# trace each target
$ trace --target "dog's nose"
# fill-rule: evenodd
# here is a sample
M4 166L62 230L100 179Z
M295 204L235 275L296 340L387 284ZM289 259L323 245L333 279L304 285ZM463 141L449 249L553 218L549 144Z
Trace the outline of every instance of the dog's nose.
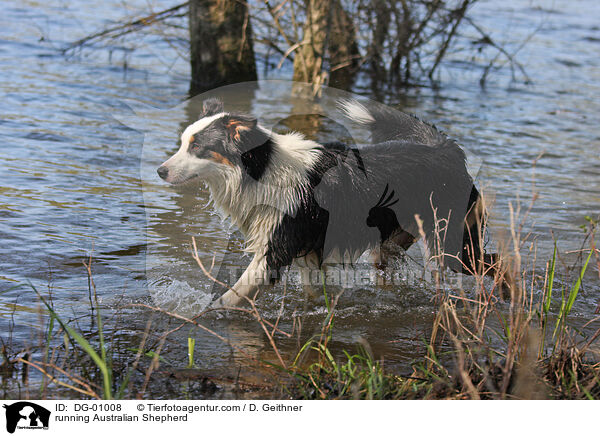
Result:
M160 166L157 170L158 175L163 179L163 180L167 178L168 174L168 168L164 166Z

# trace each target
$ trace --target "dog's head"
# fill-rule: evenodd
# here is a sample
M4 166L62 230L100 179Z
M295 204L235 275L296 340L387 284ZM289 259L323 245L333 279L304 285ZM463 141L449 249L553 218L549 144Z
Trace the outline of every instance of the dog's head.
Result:
M199 120L187 127L181 136L181 145L178 151L158 168L157 172L162 179L173 184L180 184L192 179L207 180L239 168L244 170L255 179L259 179L266 166L270 149L269 137L265 130L258 127L256 118L246 115L236 115L225 112L223 104L219 99L208 99L203 104L203 111L202 116Z

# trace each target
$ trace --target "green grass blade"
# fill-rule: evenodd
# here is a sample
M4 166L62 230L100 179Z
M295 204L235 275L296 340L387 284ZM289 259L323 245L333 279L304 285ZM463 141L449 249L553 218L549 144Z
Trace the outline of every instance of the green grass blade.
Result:
M188 368L193 368L194 366L194 355L195 343L195 339L191 337L188 337Z
M112 399L111 387L112 383L110 372L105 360L101 358L86 339L63 321L33 285L29 284L33 289L46 307L51 316L58 321L61 326L83 349L92 359L101 372L103 377L104 397L106 399Z
M153 351L149 351L141 350L138 348L130 347L126 350L136 353L140 353L145 357L151 358L152 359L156 358L160 361L164 363L171 364L173 364L158 354Z
M590 250L590 252L582 268L579 276L570 293L565 309L565 315L568 315L570 312L577 296L579 290L581 286L583 278L590 260L594 250Z
M555 327L553 333L552 338L554 339L563 319L566 304L565 297L564 286L561 290L561 304L558 317L557 318Z
M551 263L549 273L548 289L547 290L546 299L544 303L544 314L547 314L550 308L552 294L554 278L555 274L556 263L557 245L555 241L552 261Z
M110 363L107 359L105 345L102 319L98 303L97 298L95 300L97 316L96 315L97 320L99 340L100 351L101 355L101 360L104 364L108 377L106 378L103 371L103 377L106 381L107 378L110 382L107 391L107 386L104 386L105 394L105 399L112 399L107 397L107 393L111 397L112 372L112 368Z
M300 358L307 348L311 347L314 342L314 337L311 337L301 348L298 352L292 364L292 366L296 366L297 363Z

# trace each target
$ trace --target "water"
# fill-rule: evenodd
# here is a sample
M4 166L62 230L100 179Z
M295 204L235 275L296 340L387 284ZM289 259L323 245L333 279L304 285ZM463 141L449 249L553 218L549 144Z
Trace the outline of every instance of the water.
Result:
M81 319L86 329L90 295L84 262L92 255L94 281L105 314L117 314L114 344L135 347L151 313L130 303L160 304L187 315L206 305L215 289L191 258L190 238L196 236L202 261L209 265L214 255L227 266L243 266L249 260L241 255L241 239L206 206L208 196L194 187L173 188L159 181L152 169L175 149L178 135L194 108L185 103L189 71L187 65L159 35L147 34L137 40L134 52L127 41L115 41L111 48L88 49L65 56L56 49L126 15L136 16L148 10L146 1L132 2L82 2L76 6L60 1L38 2L1 0L0 59L2 98L0 102L0 293L0 330L20 347L33 340L39 322L35 292L14 285L30 283L44 293L51 292L56 310L68 319ZM508 68L492 73L484 90L477 85L481 71L464 64L461 53L453 55L442 70L442 86L374 96L360 81L354 91L367 97L378 98L430 121L459 140L477 161L477 182L493 194L492 235L499 240L509 229L509 202L528 208L533 192L540 194L531 209L526 229L537 242L537 259L551 258L553 231L563 251L580 249L585 215L597 216L600 211L600 25L600 7L595 0L564 3L511 0L500 5L484 1L473 10L473 17L510 51L532 36L517 56L534 83L512 82ZM365 338L389 365L407 369L411 360L423 354L422 338L427 336L434 308L430 290L414 287L395 289L367 288L347 291L341 299L334 346L351 349L359 336ZM210 325L255 356L273 359L263 333L249 318L234 315L229 319L210 319ZM196 331L198 367L210 369L231 368L239 356L210 335ZM290 287L282 325L289 328L298 312L303 312L305 333L317 328L325 310L321 304L305 304L300 290ZM273 90L264 87L249 97L249 107L268 125L286 116ZM598 303L598 272L592 268L573 316L589 319ZM164 355L173 362L185 362L185 332L169 341ZM133 115L124 101L143 103L157 108L146 125ZM273 317L280 305L281 286L261 297L260 306ZM157 332L170 328L167 319L152 318ZM282 348L293 350L296 342L288 341ZM573 261L574 255L564 255L565 262Z

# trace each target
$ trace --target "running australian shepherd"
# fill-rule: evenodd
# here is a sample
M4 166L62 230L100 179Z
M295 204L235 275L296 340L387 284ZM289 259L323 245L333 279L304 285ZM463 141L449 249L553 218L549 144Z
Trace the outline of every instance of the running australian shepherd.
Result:
M221 100L209 99L204 102L202 117L186 128L182 135L180 149L158 168L159 177L172 184L180 184L195 178L204 181L209 188L215 206L232 220L246 237L246 250L254 255L251 263L234 286L213 303L213 307L237 306L247 297L253 297L260 286L272 284L283 268L295 262L302 272L303 283L310 275L310 268L319 268L331 261L351 264L369 248L378 254L377 263L386 263L398 248L405 251L423 234L431 254L444 266L463 274L498 274L497 255L483 252L480 227L485 221L485 213L480 195L466 169L465 154L456 142L417 118L383 106L368 107L354 100L339 101L340 111L352 122L371 130L372 143L356 149L338 142L322 144L307 139L300 133L278 134L262 127L253 116L226 112Z

